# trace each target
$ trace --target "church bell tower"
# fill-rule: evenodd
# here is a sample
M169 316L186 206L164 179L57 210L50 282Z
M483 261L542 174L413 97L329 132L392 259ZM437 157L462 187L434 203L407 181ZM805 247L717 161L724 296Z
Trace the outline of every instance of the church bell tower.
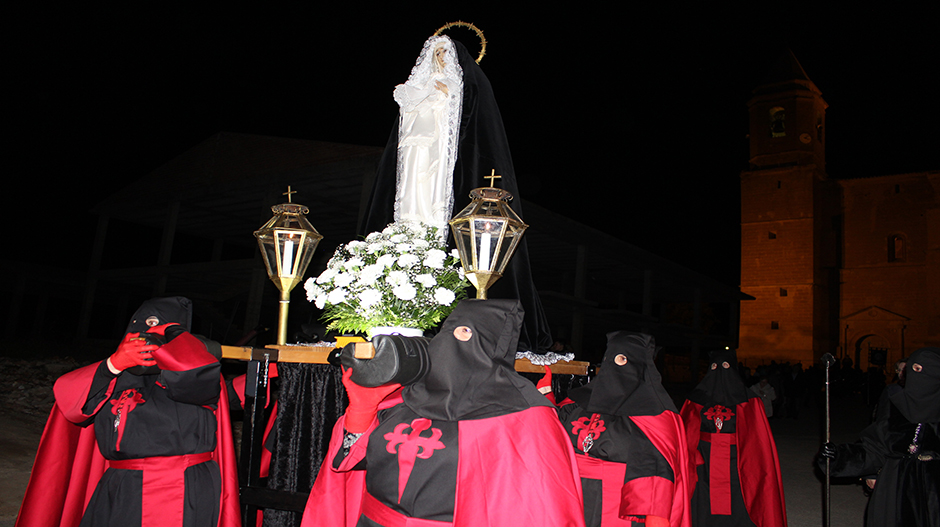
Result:
M741 173L741 290L757 300L742 302L738 356L743 359L757 359L754 364L771 360L810 363L837 343L839 241L840 224L838 187L827 178L825 166L825 111L828 106L791 51L787 51L763 82L755 89L749 103L749 169Z

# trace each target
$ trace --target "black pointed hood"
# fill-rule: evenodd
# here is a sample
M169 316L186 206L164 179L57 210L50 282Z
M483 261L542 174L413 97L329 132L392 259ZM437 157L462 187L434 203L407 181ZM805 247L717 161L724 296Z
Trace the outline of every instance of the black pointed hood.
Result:
M710 353L710 359L709 370L702 380L688 396L688 400L706 407L718 404L731 408L738 404L746 402L749 398L757 395L747 389L740 377L737 367L736 351L732 350L719 350ZM722 367L725 362L730 366L727 368Z
M169 323L176 323L181 325L186 332L191 331L192 313L192 303L188 298L177 296L176 297L154 298L146 301L137 309L127 327L125 335L132 332L144 333L152 327Z
M169 323L177 323L187 332L191 330L192 312L192 303L188 298L178 296L174 297L154 298L144 302L133 315L126 329L125 334L138 332L143 335L152 327ZM160 368L156 365L150 366L138 366L127 368L127 372L136 375L152 375L160 372ZM147 337L155 345L163 345L167 340L158 335L151 335Z
M470 299L461 301L443 324L439 332L431 341L428 348L430 369L422 379L404 388L402 394L405 404L422 417L452 421L493 417L527 409L532 406L551 406L546 398L539 393L533 384L519 375L514 368L516 347L524 314L520 303L515 300L485 300ZM453 332L462 325L468 327L473 334L468 341L458 340Z
M654 361L656 350L654 338L649 335L624 331L608 333L607 349L598 374L588 385L570 391L568 396L588 412L622 416L657 415L667 410L677 411L675 405L663 387L660 374L656 368ZM627 360L624 364L618 364L620 354Z
M933 423L940 422L940 362L940 348L934 347L925 347L917 350L907 360L904 373L905 383L903 389L890 395L890 400L911 423Z

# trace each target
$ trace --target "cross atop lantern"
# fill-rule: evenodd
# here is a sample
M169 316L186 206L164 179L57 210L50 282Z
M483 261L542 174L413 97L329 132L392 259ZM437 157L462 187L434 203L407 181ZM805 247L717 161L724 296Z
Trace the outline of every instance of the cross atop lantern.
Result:
M500 177L494 171L484 179L490 179L490 186L478 188L471 191L472 202L449 221L461 260L461 264L467 277L477 289L477 298L483 299L487 298L487 289L503 275L507 264L517 247L527 226L521 219L508 205L513 196L508 191L493 187L493 180Z
M269 277L281 293L278 328L278 344L285 344L287 332L287 317L290 291L303 280L304 275L319 241L323 238L308 221L305 216L309 211L308 207L291 202L291 194L296 193L287 188L288 202L272 206L273 217L254 233L259 245Z

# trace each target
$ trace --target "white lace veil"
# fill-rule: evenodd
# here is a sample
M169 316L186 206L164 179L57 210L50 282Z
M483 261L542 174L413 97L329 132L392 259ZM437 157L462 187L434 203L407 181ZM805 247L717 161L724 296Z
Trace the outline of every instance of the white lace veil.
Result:
M446 215L448 219L452 216L454 199L453 192L453 172L457 156L463 97L463 74L453 42L449 37L441 35L427 39L408 79L405 84L419 89L427 86L434 74L439 73L453 82L449 83L449 88L442 122L440 128L442 134L446 134L446 138L440 138L446 142L446 159L440 161L446 163L443 173L446 180L443 185L446 190ZM401 194L401 177L396 182L395 219L399 217ZM435 51L439 48L444 49L444 70L440 71L435 60ZM397 174L402 174L404 160L399 149L397 164ZM446 224L441 226L441 236L447 237ZM399 127L399 143L402 139L402 131Z

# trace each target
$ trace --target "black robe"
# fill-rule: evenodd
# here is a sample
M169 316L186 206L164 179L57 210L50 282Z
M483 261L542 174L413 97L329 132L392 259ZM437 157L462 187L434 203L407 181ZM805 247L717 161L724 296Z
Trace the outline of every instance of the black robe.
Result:
M494 168L501 177L494 185L510 192L514 197L509 206L524 220L519 191L506 135L497 103L490 82L480 67L462 44L455 40L454 44L463 73L463 101L459 135L458 152L453 174L454 200L452 216L458 213L470 203L469 191L489 184L482 178L489 175ZM496 299L519 299L525 313L517 350L546 352L553 343L546 317L532 279L526 241L523 236L503 276L488 291L488 297ZM363 235L382 230L394 220L394 202L396 194L399 129L397 120L377 169L374 183L359 231Z
M940 389L940 348L921 348L912 354L905 368L905 387L891 396L888 411L881 414L879 419L862 431L858 443L836 445L837 455L830 462L830 474L839 477L867 477L877 473L877 479L869 502L866 526L871 527L888 526L923 527L940 525L940 398L937 394ZM818 460L821 469L825 470L825 459L821 455ZM914 369L915 365L922 367L920 371Z
M105 361L82 368L60 378L55 385L56 401L67 418L78 424L93 425L100 453L109 461L212 453L216 447L216 406L221 388L219 362L207 352L199 340L186 332L153 354L155 358L181 349L196 356L191 368L175 371L165 369L158 374L136 375L124 372L116 376L110 372ZM142 470L110 467L102 476L82 518L81 526L141 525L142 514L147 513L148 503L155 504L148 495ZM214 526L218 523L221 476L216 461L209 459L190 466L183 471L185 484L183 526ZM190 361L184 358L180 364Z

